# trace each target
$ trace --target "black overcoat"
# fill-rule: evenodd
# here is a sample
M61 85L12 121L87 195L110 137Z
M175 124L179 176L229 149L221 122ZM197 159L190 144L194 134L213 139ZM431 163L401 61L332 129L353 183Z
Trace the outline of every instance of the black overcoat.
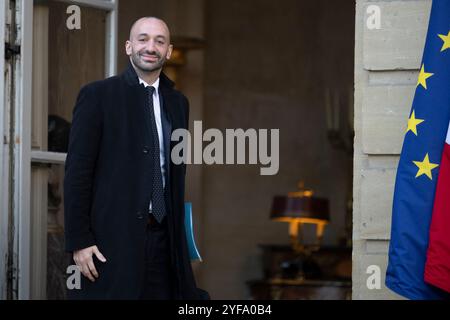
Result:
M81 289L68 290L68 297L75 299L138 299L144 280L144 251L148 211L152 186L152 156L153 148L147 91L140 83L133 67L130 63L124 74L88 84L80 90L74 110L65 169L64 190L65 224L65 245L68 252L96 245L108 261L103 263L93 257L99 276L93 284L82 275ZM169 208L167 216L171 243L171 255L174 274L175 299L203 299L206 293L196 287L188 253L184 224L185 164L175 165L169 160L171 150L176 143L170 141L170 134L175 128L188 128L189 105L185 96L173 88L173 82L161 72L159 92L162 102L163 127L166 161L166 199Z

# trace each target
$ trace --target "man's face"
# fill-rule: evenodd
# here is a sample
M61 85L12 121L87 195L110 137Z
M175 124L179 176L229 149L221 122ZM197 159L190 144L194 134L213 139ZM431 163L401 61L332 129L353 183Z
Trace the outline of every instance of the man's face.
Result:
M160 20L152 18L145 19L140 19L132 28L130 35L130 39L126 43L126 54L131 57L132 62L134 66L144 72L151 72L162 68L166 60L170 58L172 51L172 45L170 45L170 36L169 31L165 23Z

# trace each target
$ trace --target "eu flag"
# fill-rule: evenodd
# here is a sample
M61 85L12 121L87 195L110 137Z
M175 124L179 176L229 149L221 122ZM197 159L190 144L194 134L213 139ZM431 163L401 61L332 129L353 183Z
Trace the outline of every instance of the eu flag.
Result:
M423 281L427 251L429 243L429 230L432 217L437 182L440 168L440 163L449 126L450 114L450 0L433 0L427 36L415 94L406 132L397 172L393 205L391 236L388 266L386 276L386 286L395 292L409 299L439 299L450 297L446 292ZM446 238L450 241L450 229Z

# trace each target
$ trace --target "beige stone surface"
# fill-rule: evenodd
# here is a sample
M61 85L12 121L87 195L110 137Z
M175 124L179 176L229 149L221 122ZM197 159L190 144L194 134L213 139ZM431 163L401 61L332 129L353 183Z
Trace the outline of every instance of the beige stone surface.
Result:
M392 205L396 170L414 94L417 76L425 40L431 1L376 1L356 0L355 53L355 122L353 212L353 299L402 299L384 286L389 243ZM381 14L381 28L377 30L369 30L366 26L366 10L369 5L379 6ZM380 268L382 279L380 289L368 289L367 284L367 268L374 265Z
M362 35L363 39L364 53L363 59L364 65L364 69L372 71L383 70L408 69L418 69L421 61L423 48L424 46L431 1L372 1L363 4L366 9L368 5L375 5L379 6L381 15L381 29L370 29L364 26Z

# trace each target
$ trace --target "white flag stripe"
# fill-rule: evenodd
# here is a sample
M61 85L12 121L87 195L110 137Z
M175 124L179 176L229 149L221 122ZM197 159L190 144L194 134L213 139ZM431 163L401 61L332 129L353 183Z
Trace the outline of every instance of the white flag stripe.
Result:
M446 143L450 145L450 121L449 123L449 127L447 133L446 139Z

